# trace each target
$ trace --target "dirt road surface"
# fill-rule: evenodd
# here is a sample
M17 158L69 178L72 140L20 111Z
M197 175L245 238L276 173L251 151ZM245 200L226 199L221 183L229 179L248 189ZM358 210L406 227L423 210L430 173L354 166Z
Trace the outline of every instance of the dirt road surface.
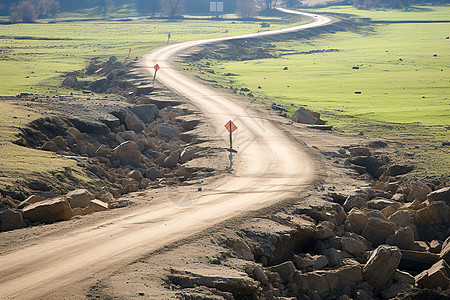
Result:
M94 278L103 277L117 269L121 264L132 261L143 255L199 232L208 227L247 211L260 209L282 200L309 183L314 178L314 168L307 156L293 141L262 115L253 111L233 97L207 87L185 76L171 65L171 60L176 55L191 47L233 38L232 37L170 45L156 50L145 56L143 62L148 69L149 76L153 76L153 67L157 62L161 67L158 76L158 81L194 103L204 114L208 121L215 129L218 137L222 135L226 146L227 133L223 125L230 119L234 121L238 128L234 144L238 150L233 172L211 184L194 202L184 194L179 194L180 200L157 203L123 215L115 216L99 224L83 226L75 231L55 237L49 236L32 245L2 253L0 257L0 299L23 299L56 298L60 290L73 289ZM328 17L304 14L314 19L312 23L287 29L261 33L259 35L269 35L285 33L329 24L334 21ZM259 34L250 34L237 38L251 38Z

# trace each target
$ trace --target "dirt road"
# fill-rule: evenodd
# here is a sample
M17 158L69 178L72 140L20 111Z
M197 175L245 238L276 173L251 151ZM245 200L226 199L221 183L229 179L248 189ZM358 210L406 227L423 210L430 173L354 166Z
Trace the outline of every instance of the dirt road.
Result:
M314 178L314 168L309 159L301 149L262 115L251 110L232 96L222 94L187 77L172 67L171 59L186 49L197 45L233 38L232 37L170 45L154 51L143 58L151 77L153 66L157 62L162 68L158 73L158 80L194 103L204 114L209 122L216 130L218 136L223 136L225 146L227 137L224 125L231 118L238 127L234 144L238 152L233 172L209 186L198 199L194 195L179 194L180 200L170 201L149 206L125 215L117 216L94 226L85 226L78 230L58 237L50 236L33 245L0 255L0 299L21 299L58 298L63 289L71 289L75 292L84 282L106 276L117 269L120 265L138 258L145 254L199 232L212 225L250 210L256 210L280 201L305 186ZM300 30L317 26L323 26L334 21L326 17L307 14L315 22L287 29L261 33L260 35L271 35ZM239 38L251 38L259 34L240 36Z

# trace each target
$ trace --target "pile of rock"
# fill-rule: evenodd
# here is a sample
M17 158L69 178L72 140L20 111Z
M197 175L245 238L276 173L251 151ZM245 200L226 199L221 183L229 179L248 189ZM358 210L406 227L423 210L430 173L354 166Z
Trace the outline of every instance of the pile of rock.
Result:
M0 213L0 221L1 231L7 231L22 228L27 226L53 223L59 221L70 220L73 216L87 215L96 212L109 210L109 205L115 201L113 195L106 191L98 195L99 200L91 193L84 189L79 189L71 192L64 196L51 199L47 199L39 196L31 196L21 203L18 210L12 210L10 209Z
M155 90L154 86L149 82L129 72L129 69L135 66L137 60L126 61L123 63L117 60L116 56L112 56L107 60L102 62L101 58L97 57L92 59L90 63L83 72L75 72L67 74L61 85L67 87L77 90L81 90L85 93L89 93L93 92L97 93L116 94L125 97L130 103L145 102L147 98L142 96L149 94ZM96 75L100 78L93 80L84 80L81 78L91 77Z
M284 211L264 219L257 219L248 223L236 236L227 238L222 244L231 251L229 256L246 260L246 273L260 285L254 296L271 299L275 297L295 297L299 299L353 299L392 298L401 293L419 294L428 289L428 293L442 297L450 297L450 187L433 190L431 187L418 181L411 181L407 175L413 167L393 164L385 157L372 156L370 149L359 147L347 147L344 153L340 153L347 161L350 167L355 166L352 161L360 164L362 173L372 180L374 187L361 189L350 195L331 193L313 205L299 204L289 211ZM219 264L227 258L219 258L214 263Z

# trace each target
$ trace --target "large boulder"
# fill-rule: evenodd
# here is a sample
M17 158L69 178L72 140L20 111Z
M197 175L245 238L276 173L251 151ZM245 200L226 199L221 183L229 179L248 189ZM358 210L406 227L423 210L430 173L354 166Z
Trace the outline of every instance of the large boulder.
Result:
M446 187L432 192L427 195L427 199L431 202L436 201L444 201L448 204L446 205L450 205L450 187Z
M135 166L139 166L139 165L142 160L142 156L137 145L132 141L127 141L120 144L120 145L113 149L113 154L123 165L127 165L127 164Z
M388 218L389 221L394 223L398 229L404 227L410 226L414 224L414 214L412 211L404 210L400 210L390 215Z
M145 171L145 177L153 181L155 181L157 179L162 177L161 171L160 173L156 168L153 167Z
M381 210L390 206L395 207L399 207L400 205L400 204L392 200L390 200L382 198L376 198L367 202L368 207L372 209Z
M356 157L352 157L348 159L349 162L355 165L365 167L370 175L377 177L379 168L385 164L385 162L375 157L371 156L358 156Z
M173 151L164 161L164 166L169 168L173 168L177 166L180 156L180 152L178 151Z
M421 273L415 277L416 282L419 287L433 289L439 287L443 290L447 289L450 285L450 269L448 265L444 260L440 260L429 269Z
M357 208L352 208L348 215L346 220L345 223L345 228L346 230L357 234L361 234L361 233L366 226L369 218L368 215L367 215Z
M294 280L300 290L316 290L320 296L325 297L335 290L342 289L347 286L351 286L358 282L363 280L361 265L347 265L340 268L332 270L321 270L302 274L297 271Z
M85 189L78 189L73 191L72 191L67 194L66 197L72 209L75 208L84 208L88 206L91 200L95 199L94 195L92 193Z
M367 199L364 197L360 195L351 195L353 196L349 196L345 201L343 205L345 211L349 211L353 208L361 208L367 204Z
M13 230L21 228L26 227L26 225L24 221L21 213L19 212L9 209L0 213L1 231L6 231Z
M335 235L333 230L334 230L335 225L332 223L328 221L324 221L317 225L316 229L314 233L313 238L317 240L325 240Z
M395 232L396 233L387 237L385 242L390 245L399 247L401 249L410 249L414 244L414 232L409 226L400 229Z
M295 274L296 270L295 265L291 262L293 261L288 261L278 265L268 268L269 271L278 273L279 274L281 278L283 283L287 283L288 282L292 279Z
M405 165L392 165L388 167L384 174L388 176L396 176L406 174L412 171L414 168L413 166Z
M412 183L410 183L408 187L409 187L410 191L407 197L407 202L411 202L416 199L420 201L422 201L426 200L428 193L429 195L432 191L430 187L423 183L418 181Z
M424 208L420 209L416 212L417 225L425 226L442 225L450 223L450 207L443 201L436 201L431 203Z
M71 219L72 215L72 210L67 199L63 198L54 198L29 205L23 209L23 217L33 222L48 223L52 223L58 221L67 220Z
M357 236L351 236L347 237L343 237L341 240L341 244L342 250L356 257L358 257L362 256L365 252L369 250L367 245L361 239L356 237Z
M62 86L66 86L72 88L76 87L78 83L78 79L77 79L76 75L67 75L62 83Z
M402 256L401 261L399 267L400 269L405 270L417 272L421 272L429 268L439 260L439 255L431 253L427 251L421 251L407 250L401 249Z
M161 125L159 128L159 135L170 140L174 138L177 138L180 132L179 130L170 126L165 125Z
M386 238L391 235L395 233L395 224L391 222L378 218L370 217L366 226L362 231L361 235L369 241L375 246L377 246L385 242Z
M381 288L385 286L388 282L393 277L400 262L402 255L400 251L397 247L393 246L381 245L373 252L363 269L363 276L364 280L371 284L374 288Z
M83 214L85 215L90 214L96 212L107 211L109 208L108 204L100 200L96 199L90 201L89 205L84 209L83 210Z
M104 123L93 120L89 120L78 118L70 118L69 120L80 132L85 133L101 135L105 135L110 133L110 130Z
M302 108L300 108L292 115L291 120L298 123L309 124L317 124L318 119L310 115Z
M148 104L144 105L137 105L131 108L131 110L134 114L138 116L141 121L147 124L148 124L153 122L159 115L159 111L156 105L152 104Z
M134 114L127 114L125 118L125 125L127 130L130 130L135 132L138 133L142 132L143 129L144 131L144 127L141 120Z

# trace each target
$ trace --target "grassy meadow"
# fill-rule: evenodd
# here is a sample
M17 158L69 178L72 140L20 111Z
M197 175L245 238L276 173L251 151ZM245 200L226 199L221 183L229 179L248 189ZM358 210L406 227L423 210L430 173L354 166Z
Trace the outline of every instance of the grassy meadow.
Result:
M222 73L236 73L234 85L249 87L255 95L282 104L306 105L312 109L320 111L333 117L332 124L345 126L348 120L339 116L350 116L362 122L376 121L402 124L413 123L433 127L433 133L440 138L450 138L448 131L442 126L449 125L450 117L450 40L445 38L450 34L446 23L400 23L402 24L374 25L374 32L363 35L355 32L340 32L305 41L292 41L277 43L279 58L240 62L214 62L214 68ZM439 19L443 10L450 16L450 7L434 8ZM336 51L307 54L297 53L323 49ZM365 17L365 11L356 11L336 8L337 11L356 12ZM418 19L417 12L401 12L412 17ZM386 19L386 12L380 12L382 19ZM394 12L391 19L395 19L399 12ZM369 16L378 13L369 11ZM428 20L430 12L426 12Z

